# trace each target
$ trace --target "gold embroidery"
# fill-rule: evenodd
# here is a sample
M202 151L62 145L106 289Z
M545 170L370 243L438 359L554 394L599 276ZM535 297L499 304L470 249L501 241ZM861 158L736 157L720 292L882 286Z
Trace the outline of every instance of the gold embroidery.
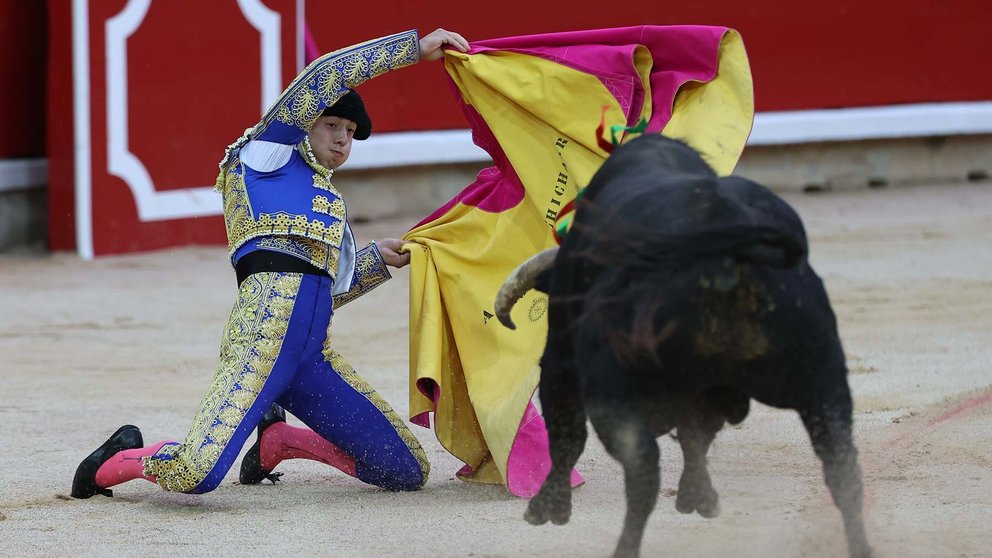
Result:
M331 202L329 210L329 215L333 216L344 221L346 218L346 207L342 198L338 197Z
M283 211L279 211L275 213L262 213L257 220L258 227L264 229L269 229L269 232L278 232L288 234L295 232L304 236L306 231L310 228L310 224L306 215L300 214L293 214Z
M392 52L392 59L390 63L391 67L399 67L416 62L420 60L419 41L414 34L414 41L400 41Z
M370 64L363 52L362 55L350 57L344 60L344 69L346 76L346 83L352 83L361 82L368 78Z
M318 173L313 173L313 184L314 188L332 192L337 193L330 181L329 177L326 177Z
M215 191L223 193L223 188L225 181L225 176L228 164L232 162L232 155L249 141L251 133L255 126L245 129L242 135L230 145L226 147L224 155L222 159L218 164L219 172L218 176L215 182ZM237 166L236 161L231 166Z
M316 219L308 221L307 216L300 214L296 215L281 211L274 213L261 213L256 221L243 215L240 220L232 219L234 226L228 233L229 239L229 246L231 255L248 240L264 236L299 236L326 243L336 247L340 246L344 233L344 220L337 220L326 226L322 221Z
M330 336L325 341L323 352L326 361L330 363L334 370L354 389L366 397L387 419L408 448L420 466L422 473L421 488L427 482L430 470L430 465L426 455L418 440L388 403L379 395L369 383L358 375L350 364L336 351L330 347Z
M330 214L330 202L326 196L318 195L313 198L312 203L312 211L323 214Z
M258 242L258 247L292 255L308 261L317 268L327 271L332 278L336 276L337 268L340 255L340 249L303 237L279 237L270 236L261 238Z
M313 62L298 75L254 129L253 135L262 134L273 120L295 127L300 130L309 131L319 116L322 106L332 106L345 92L346 87L352 89L373 77L394 69L415 63L419 60L419 41L414 30L399 34L369 41L322 56Z
M320 175L322 176L330 190L334 191L329 179L333 174L333 170L327 168L320 164L313 152L312 147L309 141L309 137L305 137L298 146L298 150L303 157L304 161Z
M319 97L315 95L310 89L299 89L291 102L291 121L284 123L294 125L303 130L309 130L317 119L321 110L321 105Z
M228 172L224 178L223 199L225 223L229 238L240 229L246 227L246 223L251 221L251 210L244 182L242 166L242 173ZM240 166L240 162L236 160L232 162L236 166Z
M391 276L374 242L357 252L356 256L354 281L349 291L333 297L332 309L336 310L346 304L367 293L388 280Z
M183 443L166 445L153 456L143 458L145 476L155 476L159 485L170 491L188 492L196 488L211 471L250 407L262 389L274 364L289 326L289 319L301 282L301 274L259 273L251 276L242 283L237 301L226 326L221 348L220 361L212 385L203 399L192 426Z
M331 98L342 89L342 77L340 73L336 71L332 66L328 65L318 74L317 81L317 88L323 98Z
M306 243L310 248L311 252L310 262L317 267L327 272L333 278L336 276L340 254L339 248L331 248L326 244L310 241L307 238Z
M372 53L371 60L372 58L371 65L372 71L371 78L383 74L390 69L389 51L384 47L379 47Z
M332 216L340 220L344 220L345 216L345 206L342 198L336 198L332 201L325 196L319 195L312 200L312 211L323 214Z

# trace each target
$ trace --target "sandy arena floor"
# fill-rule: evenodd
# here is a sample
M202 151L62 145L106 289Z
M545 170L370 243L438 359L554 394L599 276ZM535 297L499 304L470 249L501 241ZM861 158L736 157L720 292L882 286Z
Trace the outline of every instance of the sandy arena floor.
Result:
M67 498L75 465L122 423L139 424L147 441L182 437L213 372L220 334L232 304L235 280L221 248L194 248L84 262L71 254L0 257L0 556L107 555L464 557L609 556L620 530L624 507L620 469L593 437L578 465L588 483L576 491L572 521L566 526L531 527L521 519L526 504L501 488L467 484L453 478L459 463L442 449L431 431L413 426L433 462L432 478L422 492L394 494L372 489L328 467L295 460L280 466L286 477L277 485L239 486L235 468L220 488L205 497L167 493L139 480L115 488L115 497L78 501ZM866 522L878 556L980 557L992 555L992 425L992 185L985 183L789 196L809 228L814 268L823 276L838 316L848 358L856 407L855 427L866 484ZM677 514L673 498L682 460L676 443L662 438L662 492L644 541L643 556L834 557L846 554L840 518L823 485L819 466L796 414L757 406L743 426L722 431L709 455L724 514L712 520ZM403 415L407 411L407 272L400 270L393 281L338 313L335 320L337 346ZM356 226L360 240L401 235L413 221L397 220Z

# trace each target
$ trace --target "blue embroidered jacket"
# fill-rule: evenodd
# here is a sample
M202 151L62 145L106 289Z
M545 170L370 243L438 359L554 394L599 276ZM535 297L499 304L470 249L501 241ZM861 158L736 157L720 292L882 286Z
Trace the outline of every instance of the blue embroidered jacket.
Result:
M336 293L335 308L366 292L390 277L374 243L356 253L347 223L346 206L340 194L331 183L331 171L318 163L307 140L307 134L325 108L332 105L349 90L379 74L419 62L419 40L415 29L362 43L324 55L306 67L266 112L259 122L228 147L221 162L216 187L223 195L224 215L232 264L245 253L258 249L281 251L306 260L335 278ZM287 162L275 170L260 171L251 168L239 159L241 148L252 140L295 146ZM337 277L341 261L355 270L351 277Z

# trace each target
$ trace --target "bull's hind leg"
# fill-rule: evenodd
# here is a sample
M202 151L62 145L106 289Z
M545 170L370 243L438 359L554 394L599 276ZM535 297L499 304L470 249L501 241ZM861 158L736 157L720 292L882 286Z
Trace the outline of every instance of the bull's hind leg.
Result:
M660 485L659 448L653 433L648 430L644 416L628 406L608 404L589 408L590 419L600 439L609 453L622 464L624 471L625 488L627 507L623 530L614 553L615 557L639 557L643 533L649 516L655 506Z
M679 425L677 431L679 443L683 454L684 466L680 481L675 505L677 510L682 513L698 512L702 517L711 518L719 515L719 497L712 484L707 465L707 452L717 433L724 425L723 415L710 408L705 402L699 402L690 409L687 417Z
M582 387L577 372L555 347L551 338L541 362L542 369L539 396L548 432L551 468L538 494L530 500L525 516L526 521L535 525L543 524L550 520L557 525L568 523L571 511L571 472L583 450L587 437L586 416L582 400Z
M867 541L862 517L863 499L863 488L857 454L852 438L852 404L846 381L841 386L831 390L827 399L821 399L807 409L801 409L800 414L811 439L814 450L823 463L824 477L834 502L842 514L850 556L864 558L871 556L871 551Z

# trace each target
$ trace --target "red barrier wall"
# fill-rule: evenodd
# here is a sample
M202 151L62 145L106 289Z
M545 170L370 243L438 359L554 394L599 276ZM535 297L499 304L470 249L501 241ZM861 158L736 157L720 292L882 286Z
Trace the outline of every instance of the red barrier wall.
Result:
M59 0L49 0L50 13L46 30L49 39L48 48L47 71L47 94L42 99L45 103L34 110L43 110L47 116L47 142L45 152L49 159L48 178L49 183L48 194L48 237L49 248L55 250L70 250L75 248L74 209L75 202L74 183L75 164L74 155L73 93L72 70L72 34L71 14L69 9L57 9L62 6L67 8L66 2Z
M222 218L202 208L220 199L207 191L225 146L259 118L261 106L261 71L262 36L279 36L279 91L296 73L296 0L153 0L51 0L47 3L0 0L0 69L7 85L0 89L0 158L49 155L51 248L70 249L77 245L73 230L76 218L93 219L92 247L95 254L223 242ZM733 2L729 0L677 4L656 2L607 3L587 1L544 0L501 10L449 0L432 0L428 6L384 0L371 11L368 4L309 0L305 15L319 48L324 52L411 27L426 33L439 26L462 32L469 40L534 33L647 24L702 24L728 26L741 32L750 60L759 112L948 101L992 100L992 76L985 68L992 41L985 30L987 9L977 0L938 3L928 0L839 0L828 3ZM361 87L379 132L465 128L440 63L423 64L379 77ZM76 142L74 134L72 6L88 8L88 141ZM123 113L110 102L108 63L109 51L126 53L126 91L125 146L113 150L108 120ZM92 212L75 214L75 150L87 149ZM149 8L125 42L108 48L107 21L141 6ZM278 33L263 33L248 21L247 12L279 13ZM138 208L142 182L146 187L144 218Z
M192 244L224 244L225 230L219 213L220 195L211 191L225 147L257 120L262 110L263 44L267 36L273 41L269 49L277 61L278 75L274 75L273 99L297 73L296 0L267 0L264 10L249 8L254 13L272 11L264 34L248 23L248 15L235 0L178 0L143 2L124 0L89 0L82 18L62 0L50 0L49 118L49 195L50 249L57 250L79 248L86 255L114 254ZM73 18L83 21L88 37L83 69L89 80L82 112L76 111L74 54L82 43L74 35ZM88 130L74 130L81 113ZM81 198L87 201L90 210L78 211ZM81 158L90 168L86 174L77 164ZM120 97L115 104L112 90L116 82ZM77 238L78 230L85 230L90 238ZM91 225L75 227L78 219ZM76 142L76 131L86 136ZM120 132L112 131L116 119Z
M3 85L0 89L0 159L43 156L45 152L45 65L47 46L46 2L15 0L0 0L0 81Z
M940 101L992 100L992 72L987 71L992 42L988 28L990 7L981 0L834 0L830 2L781 2L776 0L671 2L617 2L553 0L526 3L530 11L468 8L464 1L432 0L428 10L415 3L389 2L370 20L361 3L307 2L307 20L321 50L331 50L386 33L416 27L424 34L438 27L456 30L471 39L591 28L651 24L701 24L727 26L739 30L747 49L754 79L756 110L769 111L865 106ZM369 98L379 131L462 128L465 123L453 105L439 65L424 65L384 76L362 86L362 95Z
M467 9L464 1L432 0L429 10L404 2L381 1L372 19L362 3L307 1L307 18L320 49L329 50L392 31L415 27L426 33L439 26L460 31L470 39L608 26L651 24L721 24L742 32L754 74L757 111L865 106L936 101L992 100L992 72L985 71L992 44L987 28L989 8L979 0L936 2L929 0L871 0L784 4L770 0L743 2L724 0L690 3L632 2L607 5L601 2L553 0L529 3L532 11ZM44 127L37 125L44 112L46 30L44 2L0 0L0 75L22 87L0 87L0 158L44 155ZM450 99L439 65L406 69L402 75L387 75L362 87L374 107L377 127L380 131L462 128L465 124ZM68 1L53 2L53 12L68 12Z

